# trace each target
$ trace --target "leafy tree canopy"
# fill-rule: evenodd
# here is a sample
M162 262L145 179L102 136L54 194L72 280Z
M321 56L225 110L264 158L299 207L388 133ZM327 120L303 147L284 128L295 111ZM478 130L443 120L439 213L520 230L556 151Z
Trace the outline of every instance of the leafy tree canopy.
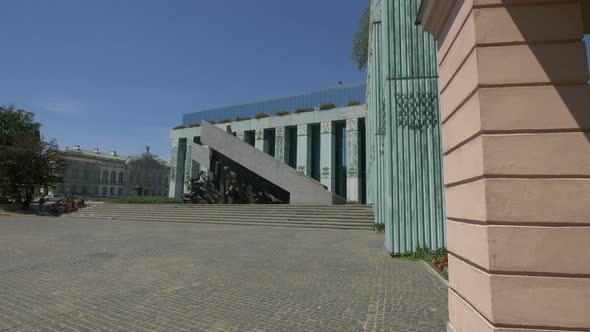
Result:
M353 61L357 64L358 68L362 71L366 69L368 60L369 36L370 24L370 8L366 8L362 13L359 22L358 30L355 33L353 37L352 50L352 57Z
M0 145L13 145L15 137L19 132L29 132L38 133L41 126L40 123L34 122L34 114L20 109L16 109L14 105L10 105L5 107L0 106Z
M28 208L35 194L35 188L53 186L58 180L57 176L61 171L62 159L55 141L46 142L41 137L39 132L41 125L34 121L34 114L23 110L17 109L13 106L0 107L0 195L12 200L23 209Z

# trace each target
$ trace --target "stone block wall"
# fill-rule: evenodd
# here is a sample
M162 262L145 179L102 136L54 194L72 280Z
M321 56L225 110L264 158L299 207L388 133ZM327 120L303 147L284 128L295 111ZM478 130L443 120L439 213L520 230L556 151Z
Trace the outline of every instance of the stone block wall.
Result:
M455 0L451 1L426 1L421 23L439 42L439 58L446 203L450 278L449 298L450 328L458 331L585 331L590 329L590 256L585 254L590 248L590 91L586 48L582 40L584 33L582 1Z

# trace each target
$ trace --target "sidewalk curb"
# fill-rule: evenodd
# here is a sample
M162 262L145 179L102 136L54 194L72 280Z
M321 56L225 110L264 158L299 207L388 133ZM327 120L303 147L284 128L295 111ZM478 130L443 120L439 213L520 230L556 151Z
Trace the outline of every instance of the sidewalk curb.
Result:
M447 280L440 275L437 271L435 271L433 267L426 262L422 260L420 262L427 271L428 269L428 272L436 276L437 279L447 287L449 287L449 285L448 280Z

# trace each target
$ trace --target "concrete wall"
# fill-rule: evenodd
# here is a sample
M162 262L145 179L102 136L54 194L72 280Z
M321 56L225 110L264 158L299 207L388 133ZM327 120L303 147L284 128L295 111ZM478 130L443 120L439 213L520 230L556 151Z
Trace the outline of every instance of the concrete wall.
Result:
M581 2L555 0L533 1L484 0L425 1L421 24L438 39L442 114L450 279L449 306L451 328L457 331L590 331L590 201L590 91L587 82L589 78L585 46L582 41L584 30Z

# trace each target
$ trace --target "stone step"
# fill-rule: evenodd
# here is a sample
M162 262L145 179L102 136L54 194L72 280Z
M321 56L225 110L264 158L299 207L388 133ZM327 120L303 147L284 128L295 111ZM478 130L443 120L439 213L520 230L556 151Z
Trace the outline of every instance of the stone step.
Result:
M372 211L372 208L367 206L358 207L318 206L303 206L281 205L195 205L191 204L181 205L174 205L170 206L165 204L159 205L133 205L106 204L102 205L94 205L87 208L92 209L148 209L152 210L156 209L175 210L242 210L250 211L273 210L293 210L300 211L304 210L321 211Z
M271 226L334 229L367 230L373 230L373 218L372 207L363 205L319 206L269 205L196 205L190 204L168 205L142 204L98 204L64 216L70 218L90 218L108 220L128 220L154 222L168 222L205 224Z
M87 217L91 218L100 217L122 219L130 218L145 219L164 219L183 220L190 221L195 220L218 221L259 221L282 222L301 222L335 224L344 224L348 225L352 224L365 225L373 225L373 219L353 219L331 218L319 218L303 217L299 218L287 217L276 217L264 215L258 216L236 216L232 217L208 216L197 216L177 215L172 218L170 216L162 215L136 215L128 214L124 215L120 214L102 214L80 213L70 214L65 217L71 216L74 217Z
M165 219L153 219L147 220L143 218L135 218L131 217L119 218L116 219L102 216L93 217L93 219L110 220L121 220L138 221L159 222L182 223L207 224L232 225L242 225L257 226L278 227L304 228L325 229L352 230L373 230L372 224L358 225L360 226L341 224L337 225L325 224L308 224L298 223L276 222L256 222L246 221L242 222L238 221L204 221L200 220L194 221L183 221L169 218ZM69 215L68 218L86 218L88 217Z
M302 212L298 211L288 212L278 211L274 212L246 211L241 211L239 214L234 211L212 211L208 210L202 211L162 211L156 210L152 211L136 210L98 210L86 209L79 212L84 213L102 214L111 213L135 215L136 214L144 215L148 214L165 215L170 215L171 212L177 215L206 216L226 216L230 217L244 215L253 215L257 216L262 215L282 217L303 217L307 216L312 217L335 217L347 219L355 218L368 219L373 219L373 214L367 213L326 212L312 212L306 211Z

